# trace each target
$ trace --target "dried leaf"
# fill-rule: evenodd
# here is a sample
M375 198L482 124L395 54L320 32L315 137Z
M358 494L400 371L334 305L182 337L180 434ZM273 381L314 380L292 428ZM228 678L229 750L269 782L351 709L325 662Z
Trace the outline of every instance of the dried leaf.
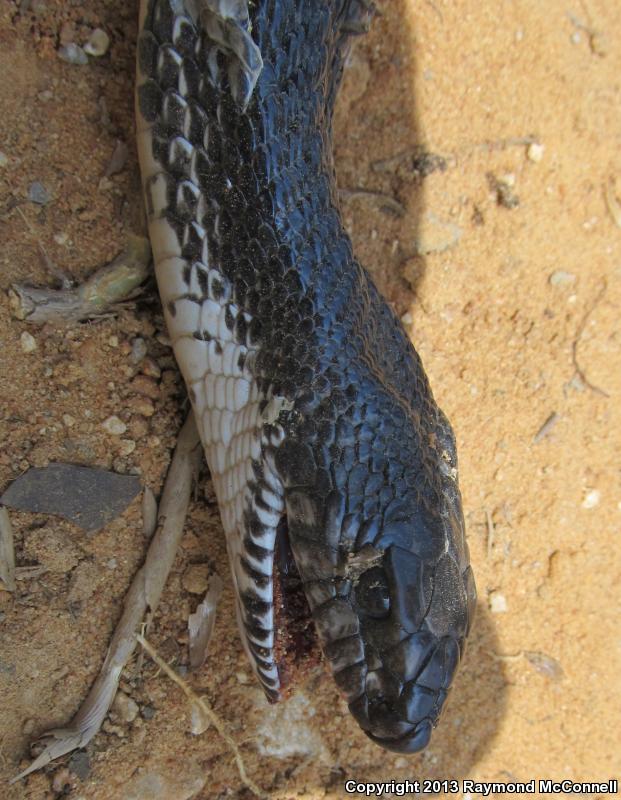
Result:
M214 629L217 604L222 593L223 585L220 577L214 574L209 578L209 586L204 599L199 605L194 613L190 615L188 619L190 668L196 669L202 666L206 658L208 645Z
M524 656L527 660L535 669L543 675L553 681L560 681L564 676L564 672L559 662L555 659L540 652L534 651L524 651Z

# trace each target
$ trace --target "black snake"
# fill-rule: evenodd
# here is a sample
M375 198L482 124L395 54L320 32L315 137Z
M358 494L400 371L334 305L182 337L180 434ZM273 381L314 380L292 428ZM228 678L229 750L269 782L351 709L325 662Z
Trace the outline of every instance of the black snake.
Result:
M447 696L473 616L476 594L464 533L453 432L434 400L420 361L395 316L355 258L339 214L331 149L331 112L352 34L364 27L370 12L368 0L142 0L138 57L137 106L139 153L158 283L176 356L188 387L220 507L236 593L241 636L255 672L271 700L286 692L294 663L308 659L315 634L353 716L370 738L392 751L413 752L425 747Z

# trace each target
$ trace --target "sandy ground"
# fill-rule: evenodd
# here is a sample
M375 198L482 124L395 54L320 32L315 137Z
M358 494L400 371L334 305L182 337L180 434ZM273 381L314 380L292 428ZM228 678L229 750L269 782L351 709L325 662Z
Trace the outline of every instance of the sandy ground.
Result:
M621 197L621 11L616 0L426 0L392 0L355 48L337 111L335 138L339 183L346 192L343 211L358 253L402 316L458 437L464 506L480 601L469 649L450 704L430 746L422 755L404 758L375 749L353 724L331 681L320 670L289 704L269 709L252 680L234 627L228 570L213 492L193 504L184 540L150 636L164 657L180 668L187 662L186 617L198 602L196 575L215 569L226 581L211 659L192 684L209 699L241 746L250 774L274 798L344 798L344 780L447 778L505 781L545 778L601 781L621 776L620 717L621 437L621 221L610 198ZM122 679L126 702L84 752L9 788L4 782L26 764L30 738L71 718L98 672L127 587L145 551L138 499L123 516L92 537L58 519L12 511L19 567L39 567L11 593L0 590L0 797L119 800L248 797L224 743L212 731L192 736L187 705L178 690L146 660L141 670L133 662ZM81 4L64 0L10 1L0 8L0 290L19 280L47 286L54 280L40 254L78 280L119 253L129 232L140 230L139 193L132 115L133 49L137 29L133 4L110 0ZM23 353L25 324L13 319L5 296L0 312L0 489L30 466L56 461L102 465L124 473L138 467L143 481L158 493L182 417L180 386L153 296L115 317L66 332L48 328L31 330L36 348ZM109 53L82 66L66 64L56 55L60 41L83 44L98 25L112 38ZM146 365L134 361L138 337L162 373L157 394L147 403L131 381ZM120 172L105 176L118 140L130 146ZM115 413L128 427L122 436L106 434L101 423ZM27 200L34 181L44 186L43 205Z

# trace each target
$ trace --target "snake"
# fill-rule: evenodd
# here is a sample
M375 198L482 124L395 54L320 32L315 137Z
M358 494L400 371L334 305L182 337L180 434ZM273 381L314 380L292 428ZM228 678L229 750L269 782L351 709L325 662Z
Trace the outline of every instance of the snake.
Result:
M425 748L439 719L459 665L474 614L476 591L465 535L453 429L435 402L420 360L400 322L356 258L340 214L332 146L332 121L335 99L353 37L368 28L375 9L369 0L141 0L137 54L136 111L139 162L157 283L172 347L189 394L218 502L231 569L240 637L257 679L271 702L289 696L306 665L325 661L352 716L370 739L392 752L413 753Z

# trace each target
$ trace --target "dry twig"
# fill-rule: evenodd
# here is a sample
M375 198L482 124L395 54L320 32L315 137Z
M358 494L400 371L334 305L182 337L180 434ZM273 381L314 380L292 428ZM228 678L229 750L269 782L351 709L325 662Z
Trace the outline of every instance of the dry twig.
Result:
M22 284L14 284L9 291L9 299L14 315L19 319L35 324L42 324L49 322L66 325L90 318L99 317L108 313L114 304L129 299L146 278L151 257L150 245L147 239L137 236L129 236L127 248L109 264L97 270L83 283L75 288L54 289L33 287Z
M159 668L175 683L181 688L192 704L195 704L214 727L230 749L234 756L241 780L257 797L264 798L267 796L254 781L248 776L241 753L237 744L227 731L222 721L204 699L198 696L184 680L160 657L152 646L142 635L137 634L136 639L146 651Z

